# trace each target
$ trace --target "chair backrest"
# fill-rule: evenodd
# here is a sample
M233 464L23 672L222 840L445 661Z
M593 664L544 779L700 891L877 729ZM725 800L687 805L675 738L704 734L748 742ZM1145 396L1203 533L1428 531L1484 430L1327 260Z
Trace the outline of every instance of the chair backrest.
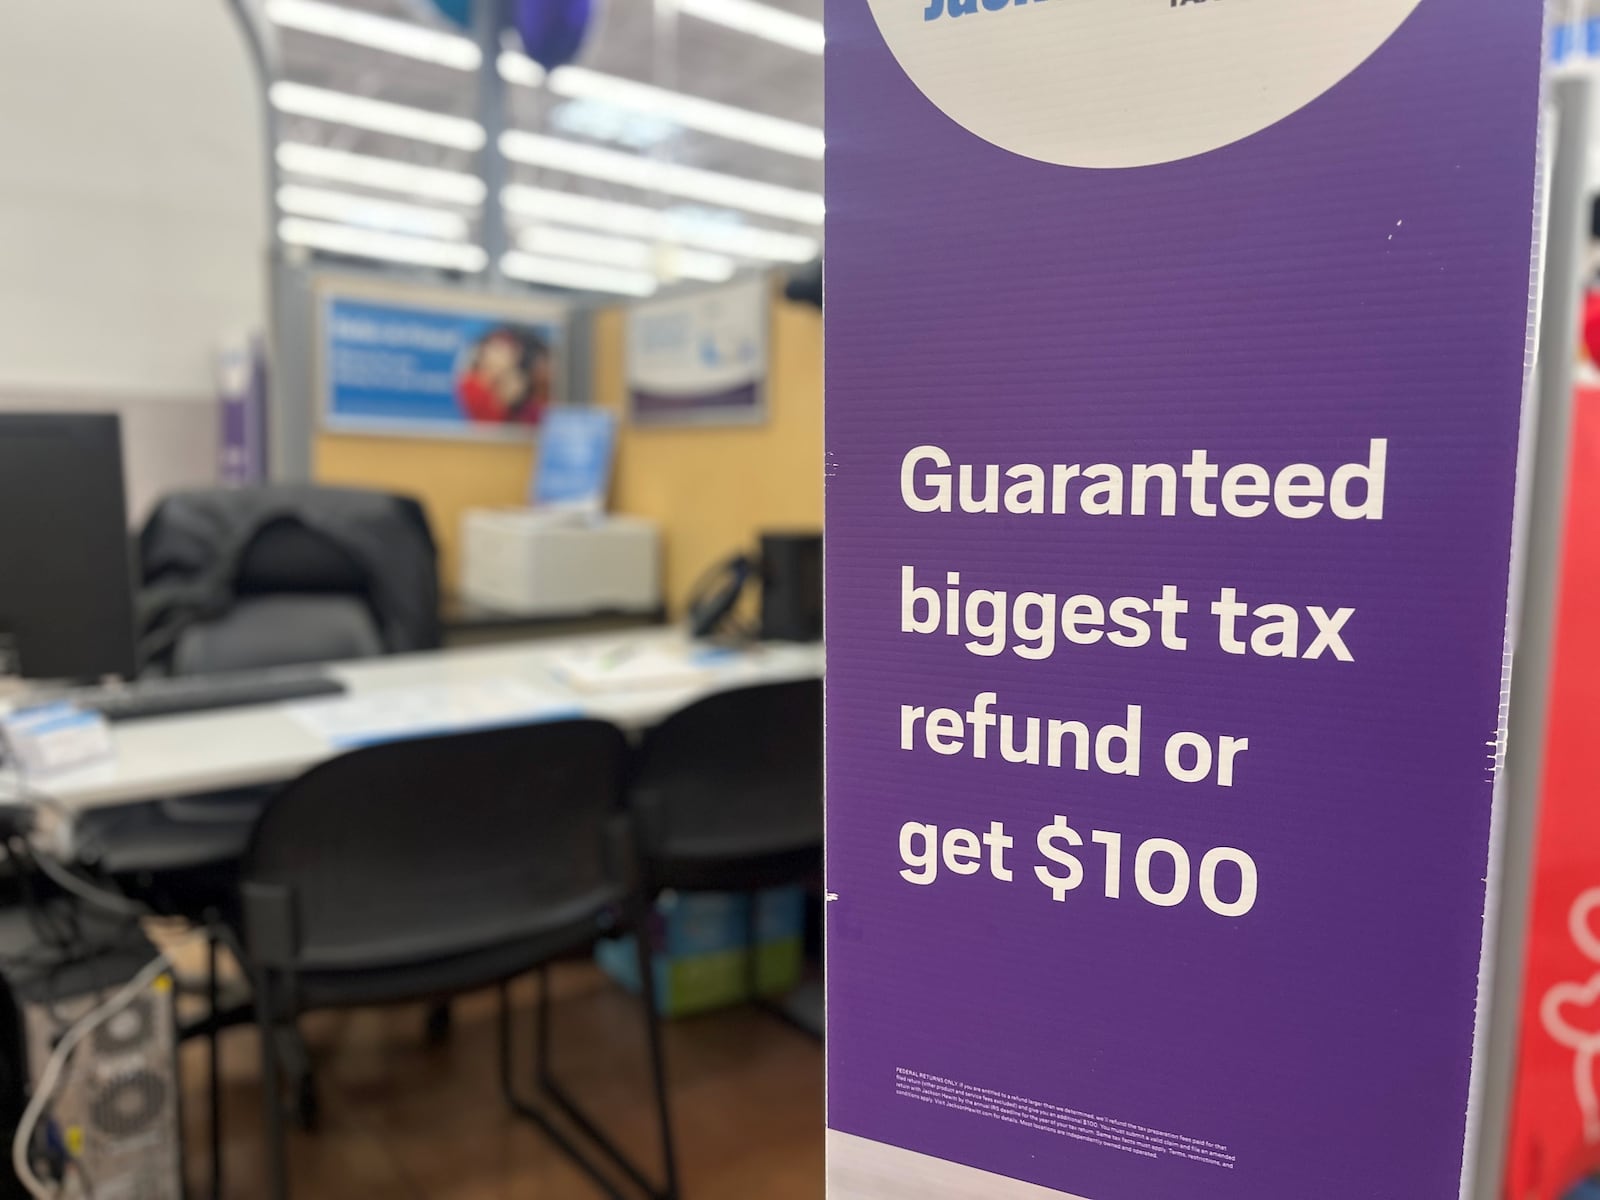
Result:
M285 485L181 492L162 499L139 539L146 590L141 598L145 654L179 673L210 672L431 648L440 643L436 549L421 505L413 498L357 489ZM281 597L295 597L293 605L257 603ZM274 660L270 648L281 641L285 656Z
M641 817L647 859L658 860L728 861L794 853L821 847L823 820L823 709L821 681L807 680L742 688L711 695L678 712L646 735L637 758L632 793Z
M172 675L198 675L350 660L381 656L385 648L366 600L355 596L311 594L240 596L225 612L213 619L197 621L184 630L171 650L170 665Z
M314 768L271 800L257 823L240 873L252 954L269 967L305 970L356 970L427 962L532 937L597 914L626 896L632 866L618 816L627 763L627 741L616 727L600 721L572 720L392 743L357 750Z

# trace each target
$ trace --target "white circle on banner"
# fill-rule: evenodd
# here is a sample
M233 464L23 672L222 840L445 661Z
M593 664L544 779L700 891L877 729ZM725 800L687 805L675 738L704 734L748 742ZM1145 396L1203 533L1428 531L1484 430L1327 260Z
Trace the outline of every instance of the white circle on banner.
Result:
M1082 167L1125 168L1173 161L1215 150L1268 127L1308 104L1355 70L1396 31L1421 0L868 0L878 28L903 70L932 103L968 131L1008 151L1045 162Z

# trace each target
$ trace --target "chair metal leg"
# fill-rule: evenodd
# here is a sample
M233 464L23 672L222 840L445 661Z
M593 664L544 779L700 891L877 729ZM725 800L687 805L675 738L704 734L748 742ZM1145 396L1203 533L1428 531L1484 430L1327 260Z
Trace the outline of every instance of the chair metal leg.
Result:
M548 1087L553 1083L549 1065L551 1061L550 1038L550 1010L549 973L548 966L541 966L537 972L537 996L535 1014L535 1068L538 1082L543 1087Z
M206 913L207 939L207 998L208 1036L210 1193L213 1200L221 1200L223 1192L223 1174L221 1120L220 1026L215 1019L218 1003L218 929L221 921L215 911Z
M676 1200L677 1188L670 1136L665 1119L665 1094L660 1065L659 1046L652 1031L651 1046L654 1081L662 1131L665 1138L663 1159L667 1186L661 1191L630 1158L607 1136L555 1078L550 1057L550 1006L547 969L541 968L538 974L539 992L536 1016L536 1035L537 1059L535 1073L542 1095L591 1140L617 1167L654 1200ZM647 970L643 980L653 1030L655 1016L653 1002L654 990Z
M449 999L433 1003L428 1007L425 1018L424 1036L427 1046L441 1046L449 1041L453 1024L452 1007Z
M753 890L745 894L744 922L746 979L748 998L752 1003L764 1007L764 999L760 985L759 956L760 943L759 936L759 918L760 892Z
M287 1200L287 1146L281 1082L279 1032L271 1003L272 986L269 973L263 972L257 982L255 999L261 1043L261 1071L263 1092L267 1193L271 1200Z
M656 1104L665 1184L665 1189L659 1195L659 1200L677 1200L679 1189L675 1151L671 1127L660 1020L654 983L652 951L642 929L635 938L638 955L642 997L654 1096Z
M498 1021L500 1048L500 1074L502 1091L508 1106L521 1116L534 1122L567 1157L594 1181L600 1191L611 1200L628 1200L593 1160L559 1129L540 1108L527 1102L518 1095L513 1078L512 1041L510 1013L511 1006L508 984L502 983L500 989Z

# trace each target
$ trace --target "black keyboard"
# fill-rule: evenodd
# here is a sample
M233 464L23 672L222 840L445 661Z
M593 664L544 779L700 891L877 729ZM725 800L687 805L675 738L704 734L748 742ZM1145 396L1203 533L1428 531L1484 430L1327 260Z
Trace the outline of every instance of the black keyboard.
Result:
M99 711L108 721L116 722L344 694L345 685L321 671L297 670L272 670L140 680L133 683L77 690L62 697L84 708Z

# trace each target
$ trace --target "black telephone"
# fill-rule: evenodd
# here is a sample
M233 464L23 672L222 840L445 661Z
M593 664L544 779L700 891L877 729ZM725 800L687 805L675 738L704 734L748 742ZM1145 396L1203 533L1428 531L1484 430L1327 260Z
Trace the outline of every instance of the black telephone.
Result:
M758 582L761 590L759 629L730 629L737 636L758 636L764 640L807 642L818 640L823 634L823 546L820 532L804 530L762 532L759 554L739 553L708 570L691 592L688 605L690 632L695 638L706 638L726 628L746 587Z
M748 555L738 554L714 566L701 578L692 591L688 603L690 635L696 639L712 636L728 621L745 588L756 574L756 561Z

